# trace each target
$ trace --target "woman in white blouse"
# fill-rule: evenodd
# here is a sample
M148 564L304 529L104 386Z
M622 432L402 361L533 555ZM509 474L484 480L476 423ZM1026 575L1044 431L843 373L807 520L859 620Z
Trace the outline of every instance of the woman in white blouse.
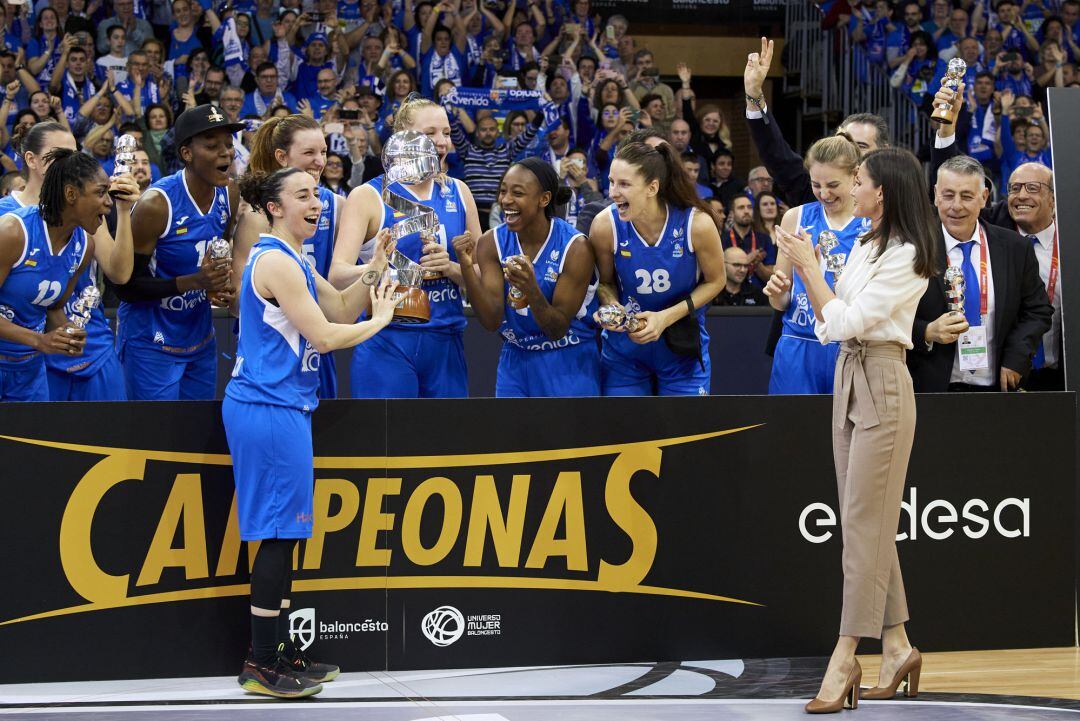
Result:
M854 655L861 637L882 638L883 656L878 685L861 693L863 698L891 699L902 682L906 682L905 695L916 696L922 659L906 636L907 605L894 541L915 426L915 406L912 382L905 363L905 349L912 349L911 334L916 307L934 273L938 225L932 213L924 177L915 157L906 150L887 148L864 156L852 190L856 216L870 219L872 229L856 243L833 293L826 281L818 254L806 234L795 236L778 227L774 233L778 247L802 279L817 319L815 331L820 342L843 342L834 377L833 446L843 528L843 607L839 638L817 696L806 706L807 713L827 713L858 705L861 669ZM791 277L776 271L765 290L767 295L783 294L791 288Z

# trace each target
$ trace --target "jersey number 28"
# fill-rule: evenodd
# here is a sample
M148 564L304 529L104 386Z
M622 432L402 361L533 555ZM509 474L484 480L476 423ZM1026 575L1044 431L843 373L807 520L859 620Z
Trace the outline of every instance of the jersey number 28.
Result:
M665 269L662 268L654 270L651 274L647 269L640 269L636 270L635 275L639 282L636 292L640 294L663 293L670 289L671 285L669 272Z

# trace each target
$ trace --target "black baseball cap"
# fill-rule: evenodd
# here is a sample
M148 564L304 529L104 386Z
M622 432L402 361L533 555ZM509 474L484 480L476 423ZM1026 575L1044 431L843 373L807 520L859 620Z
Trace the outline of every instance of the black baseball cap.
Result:
M241 122L231 123L217 106L210 104L205 104L188 109L181 113L174 125L175 146L178 148L183 146L195 136L207 132L217 130L227 130L232 133L245 129L245 124Z

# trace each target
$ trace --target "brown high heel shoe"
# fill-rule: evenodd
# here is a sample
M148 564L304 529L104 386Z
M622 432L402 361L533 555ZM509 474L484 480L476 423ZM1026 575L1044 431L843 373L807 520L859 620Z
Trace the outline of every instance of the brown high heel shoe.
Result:
M877 686L861 691L862 698L869 700L888 700L894 698L898 688L903 681L905 685L904 696L910 698L917 697L922 665L922 657L918 649L913 647L908 657L894 676L889 686L881 687Z
M830 702L824 701L816 697L805 706L805 713L812 714L836 713L847 707L853 710L857 708L860 694L860 685L862 674L862 670L857 658L847 679L845 688L838 699Z

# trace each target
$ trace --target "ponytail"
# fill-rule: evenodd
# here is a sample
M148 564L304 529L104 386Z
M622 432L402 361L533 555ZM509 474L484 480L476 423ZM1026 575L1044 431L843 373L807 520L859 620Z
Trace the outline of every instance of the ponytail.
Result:
M282 167L276 156L276 150L282 150L287 154L298 132L311 129L320 130L318 122L307 116L300 114L292 114L284 117L272 117L264 122L256 132L252 141L252 149L248 165L249 169L265 175L271 175Z
M711 207L699 198L695 185L682 166L680 156L668 142L662 142L653 147L643 142L632 142L621 145L614 158L636 167L647 183L656 180L660 181L658 197L667 204L684 209L694 208L703 213L719 225L718 219Z
M70 133L67 128L55 121L44 121L35 124L26 129L21 129L14 134L11 139L11 145L25 161L26 152L30 152L40 156L46 147L46 137L53 133Z
M433 101L413 92L403 101L394 115L394 132L412 129L417 114L425 108L441 108L443 107Z
M239 188L242 198L254 208L264 214L272 227L274 219L268 208L269 203L281 203L281 193L285 180L294 173L304 172L294 167L286 167L277 169L270 173L250 169L239 179Z
M91 156L78 151L66 148L54 148L44 155L44 160L49 166L45 174L40 196L39 206L42 217L47 225L56 226L62 225L62 217L66 204L64 188L72 184L81 190L85 183L96 178L99 173L103 173L99 162Z

